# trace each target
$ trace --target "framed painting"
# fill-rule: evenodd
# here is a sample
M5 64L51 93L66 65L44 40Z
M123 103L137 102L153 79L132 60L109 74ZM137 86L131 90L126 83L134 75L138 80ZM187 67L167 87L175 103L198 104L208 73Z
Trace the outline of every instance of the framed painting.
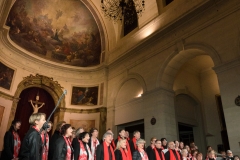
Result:
M76 128L76 129L80 127L83 127L85 131L89 131L91 128L95 127L95 120L76 120L70 119L70 122L71 126Z
M72 92L71 105L85 105L90 106L97 105L98 103L98 93L99 87L97 86L93 87L74 87L72 88Z
M11 68L10 68L1 62L0 63L0 87L4 88L5 89L10 90L13 78L14 72L15 71Z

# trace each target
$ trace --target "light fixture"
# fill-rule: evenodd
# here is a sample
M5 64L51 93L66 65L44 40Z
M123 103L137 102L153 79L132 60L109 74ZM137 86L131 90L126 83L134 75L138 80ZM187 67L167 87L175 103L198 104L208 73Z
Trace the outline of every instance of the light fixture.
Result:
M116 21L120 20L122 21L124 17L124 15L126 11L126 9L132 8L132 6L134 6L138 17L142 15L142 13L144 10L145 4L145 0L101 0L101 8L104 14L104 15L112 20Z

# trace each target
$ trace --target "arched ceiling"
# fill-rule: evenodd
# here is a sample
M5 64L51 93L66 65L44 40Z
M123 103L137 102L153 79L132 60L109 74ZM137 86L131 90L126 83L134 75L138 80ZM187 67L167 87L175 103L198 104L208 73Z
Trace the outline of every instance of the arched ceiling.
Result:
M185 63L182 67L183 68L190 68L195 71L195 72L200 73L203 71L210 69L213 67L214 67L214 65L213 61L210 56L206 55L199 55L201 56L196 56L196 57L191 59Z
M9 34L10 38L19 46L25 49L31 53L40 57L62 64L77 66L82 67L87 67L99 65L101 61L101 54L104 47L103 45L104 37L103 31L100 24L97 16L94 16L93 11L89 10L89 7L81 1L77 0L55 0L51 1L45 0L17 0L13 5L6 20L6 25L10 27Z

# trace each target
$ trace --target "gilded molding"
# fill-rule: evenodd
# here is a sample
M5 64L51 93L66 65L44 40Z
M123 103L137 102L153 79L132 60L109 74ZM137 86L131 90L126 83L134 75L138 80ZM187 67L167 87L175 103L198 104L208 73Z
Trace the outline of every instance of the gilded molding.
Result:
M35 84L45 85L51 87L49 88L55 89L55 87L57 87L63 89L63 87L57 82L59 81L53 81L53 79L54 78L45 76L38 74L35 75L37 76L33 76L31 73L30 76L25 77L23 78L24 80L23 84L25 85L23 86L27 86Z
M93 113L106 112L107 110L107 108L105 107L96 108L92 109L80 109L66 108L60 107L55 111L58 112L62 112L77 113L86 113L88 114Z
M33 87L38 87L46 90L52 97L55 103L56 104L59 98L63 93L63 87L57 82L59 81L54 81L53 78L45 76L38 74L34 75L30 74L29 76L23 78L23 80L19 83L16 91L14 96L11 96L4 93L0 92L0 96L4 96L8 98L7 99L13 100L14 103L12 104L10 116L8 123L8 127L10 127L11 123L11 122L14 118L19 99L14 97L19 97L22 91L28 88ZM64 116L63 113L59 112L54 114L59 116L58 120L63 120ZM63 99L59 105L59 107L65 107L65 99Z

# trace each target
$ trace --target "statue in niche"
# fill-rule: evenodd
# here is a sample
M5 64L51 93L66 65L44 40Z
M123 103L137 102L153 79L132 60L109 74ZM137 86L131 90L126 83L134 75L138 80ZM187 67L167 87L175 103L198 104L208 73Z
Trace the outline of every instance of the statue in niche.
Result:
M44 106L42 105L46 105L45 104L44 102L39 102L39 94L37 94L36 99L36 101L32 101L32 100L29 101L31 104L33 108L33 114L36 113L38 113L38 110ZM39 105L41 106L38 106Z

